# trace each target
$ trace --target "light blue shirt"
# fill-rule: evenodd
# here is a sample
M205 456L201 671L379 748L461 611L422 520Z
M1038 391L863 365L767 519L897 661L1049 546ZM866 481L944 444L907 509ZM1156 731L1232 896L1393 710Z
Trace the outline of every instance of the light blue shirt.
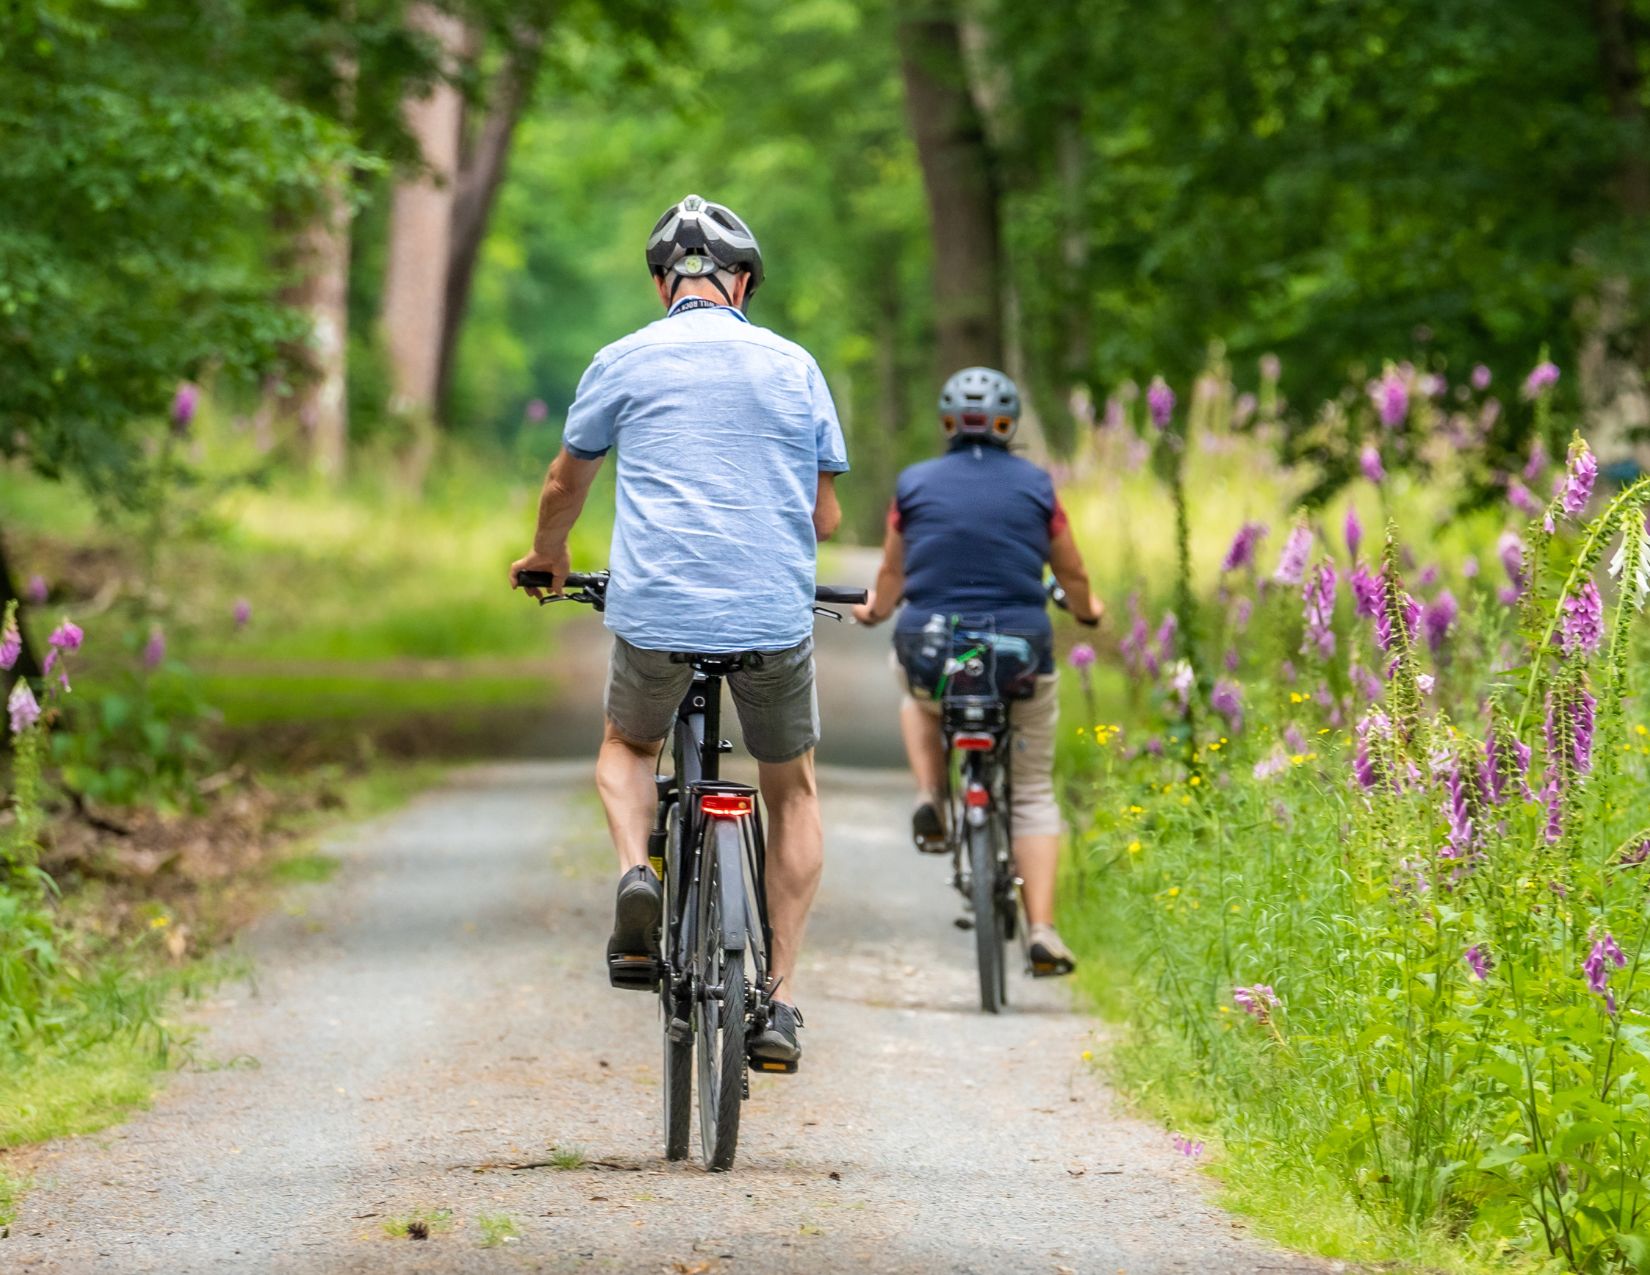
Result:
M600 350L581 380L562 439L572 456L589 460L617 450L617 495L606 624L634 646L655 650L721 652L786 649L810 637L817 548L812 518L820 473L848 470L844 439L832 398L815 360L798 345L751 323L730 307L683 308L680 302L669 315Z

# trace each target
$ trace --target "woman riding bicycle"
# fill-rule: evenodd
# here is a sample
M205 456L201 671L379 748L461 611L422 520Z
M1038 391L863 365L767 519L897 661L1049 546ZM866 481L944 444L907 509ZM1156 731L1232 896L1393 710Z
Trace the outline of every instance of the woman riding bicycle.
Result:
M944 455L906 468L898 480L875 589L854 616L868 626L885 620L904 602L896 627L895 650L907 691L900 708L902 736L918 790L911 831L919 850L942 853L946 848L942 813L947 763L935 690L939 670L924 654L923 630L936 617L989 617L997 633L1028 640L1035 666L1001 690L1009 701L1013 729L1011 826L1016 867L1022 879L1033 972L1040 975L1069 974L1076 963L1053 926L1060 823L1052 776L1058 703L1051 627L1046 610L1045 563L1066 592L1069 608L1079 623L1098 624L1103 609L1091 593L1086 571L1048 472L1008 450L1019 425L1020 399L1014 381L999 371L977 366L957 372L944 384L938 411L949 445Z

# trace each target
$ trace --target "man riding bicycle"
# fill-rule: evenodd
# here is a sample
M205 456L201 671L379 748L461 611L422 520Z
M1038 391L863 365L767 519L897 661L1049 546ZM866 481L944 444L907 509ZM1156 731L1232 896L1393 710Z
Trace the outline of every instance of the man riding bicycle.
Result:
M748 321L744 308L764 277L761 251L746 224L722 206L690 194L658 218L645 257L667 315L599 351L580 382L557 455L544 481L532 551L511 566L512 588L520 571L570 573L567 540L606 452L617 450L617 497L605 622L614 635L596 777L621 869L608 961L658 954L663 888L646 857L656 806L655 763L694 671L672 653L762 653L727 678L771 821L766 882L773 936L770 967L778 985L767 1030L751 1046L752 1056L793 1063L800 1057L794 991L798 951L823 864L823 837L813 760L820 731L811 640L817 543L833 534L841 520L833 480L848 469L844 439L829 390L814 359L802 347Z
M881 623L904 601L895 631L895 650L908 689L899 709L903 740L919 792L911 826L918 848L935 853L946 850L943 816L947 761L935 688L939 669L924 662L922 630L936 617L988 617L999 634L1025 638L1034 652L1034 678L1026 678L1029 697L1009 700L1015 740L1011 763L1011 821L1014 860L1023 885L1032 969L1035 974L1068 974L1076 963L1053 926L1060 823L1052 776L1058 700L1043 572L1048 564L1078 622L1098 624L1103 607L1092 595L1082 559L1047 472L1008 451L1020 419L1020 398L1013 380L997 370L975 367L958 372L945 383L939 399L940 420L949 442L945 455L907 467L898 478L876 588L854 614L863 625Z

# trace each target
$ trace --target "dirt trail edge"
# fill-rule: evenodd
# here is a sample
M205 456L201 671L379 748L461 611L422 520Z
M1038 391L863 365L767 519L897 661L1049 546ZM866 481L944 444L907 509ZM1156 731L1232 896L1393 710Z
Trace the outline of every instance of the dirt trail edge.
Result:
M653 997L609 990L601 962L614 872L586 760L477 765L397 813L343 834L326 848L345 864L334 883L300 889L244 938L257 973L199 1010L198 1065L173 1078L152 1110L119 1128L49 1146L32 1163L37 1184L0 1249L0 1269L61 1272L634 1271L681 1272L1226 1272L1330 1269L1245 1236L1161 1130L1122 1115L1082 1054L1095 1044L1093 1020L1072 1010L1066 987L1013 976L1008 1014L979 1014L970 935L956 930L947 866L908 847L906 782L895 772L826 768L823 777L829 860L797 992L807 1019L804 1069L795 1077L753 1077L735 1172L714 1175L660 1158L660 1039ZM888 744L894 707L883 636L843 629L823 633L821 669L827 728ZM605 644L572 642L589 719L563 747L590 755ZM389 1237L385 1225L418 1217L431 1223L428 1241ZM519 1232L486 1249L483 1217Z

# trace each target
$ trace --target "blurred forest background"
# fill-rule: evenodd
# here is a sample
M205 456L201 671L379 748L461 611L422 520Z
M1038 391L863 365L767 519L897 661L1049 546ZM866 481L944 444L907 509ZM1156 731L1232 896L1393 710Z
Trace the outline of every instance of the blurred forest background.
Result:
M1358 406L1388 363L1459 388L1478 362L1514 379L1546 354L1565 370L1555 395L1564 418L1579 412L1604 461L1631 462L1650 416L1650 136L1645 82L1650 6L1637 0L1231 0L903 3L886 0L463 0L23 0L0 25L0 603L19 596L34 649L61 603L117 615L131 662L152 641L206 666L205 698L236 725L351 717L392 701L432 710L537 701L544 678L542 624L489 574L521 551L535 487L583 368L598 348L658 314L641 248L658 212L690 190L730 203L758 230L770 267L752 316L809 347L825 369L851 439L847 536L875 540L895 471L934 446L932 401L941 376L971 361L1005 365L1029 392L1028 444L1041 459L1080 464L1091 429L1139 412L1137 386L1160 374L1194 403L1193 379L1211 369L1240 429L1252 407L1314 501L1357 471ZM1524 445L1529 413L1485 417L1490 495ZM600 496L579 549L590 566L603 557ZM259 617L226 625L237 596Z
M872 531L893 470L931 444L929 404L939 375L970 360L1005 364L1030 387L1048 451L1069 454L1094 409L1116 385L1159 372L1182 380L1220 357L1251 382L1258 355L1277 354L1290 400L1317 404L1396 357L1442 372L1471 360L1527 368L1544 344L1569 369L1564 392L1623 429L1644 425L1650 143L1645 124L1645 7L1630 0L1356 0L1177 0L1146 9L1118 0L958 0L897 5L884 0L540 0L440 5L399 0L24 0L0 24L0 448L130 503L178 382L195 381L261 447L334 475L391 456L416 483L448 442L537 463L548 457L580 371L596 348L655 315L639 247L661 208L691 189L731 204L755 226L772 264L754 316L810 347L827 371L853 438L853 525Z

